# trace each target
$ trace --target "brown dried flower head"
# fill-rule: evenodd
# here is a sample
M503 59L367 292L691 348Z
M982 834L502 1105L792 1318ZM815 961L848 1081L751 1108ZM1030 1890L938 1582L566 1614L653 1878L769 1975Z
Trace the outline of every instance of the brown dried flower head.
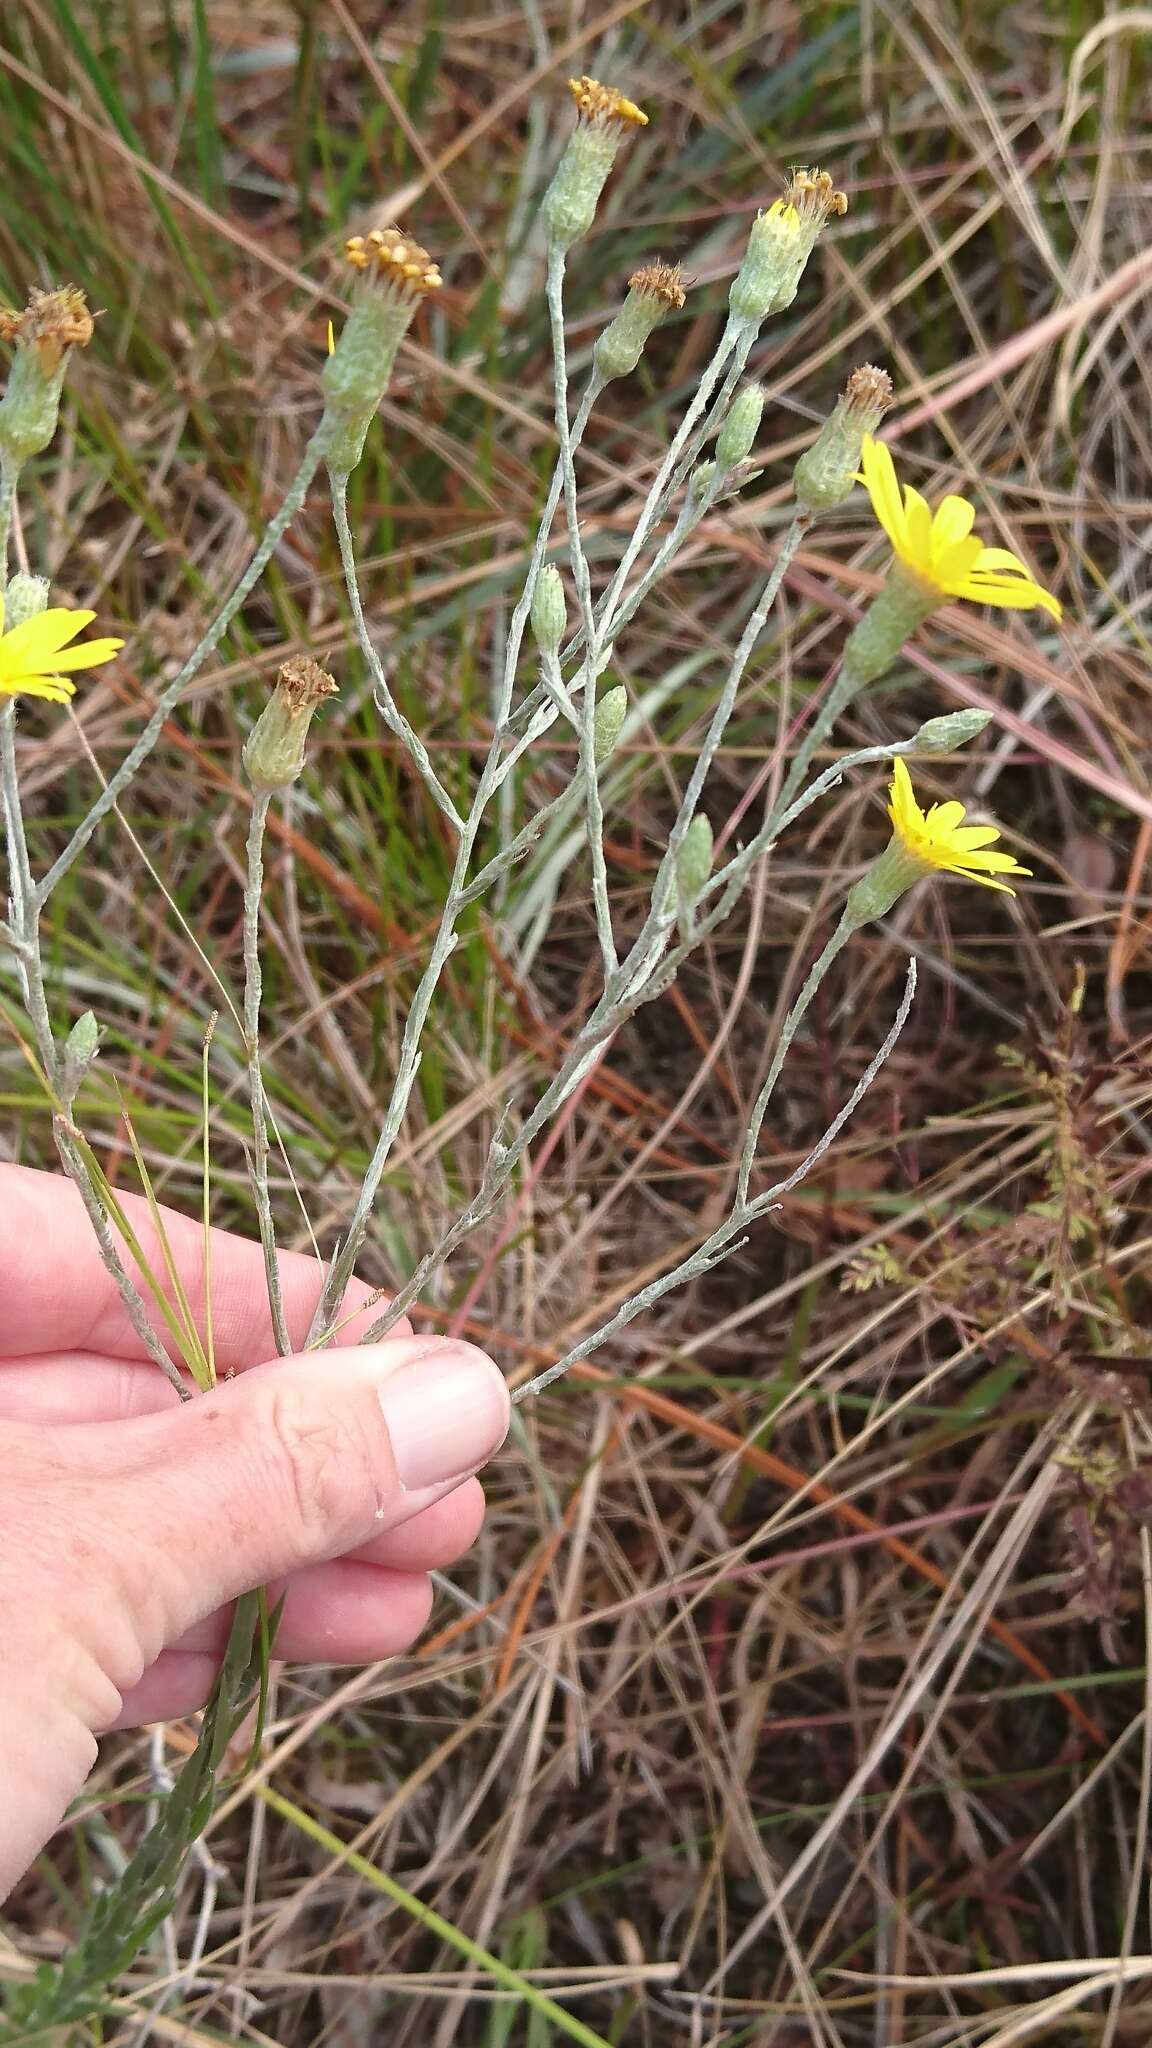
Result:
M82 290L72 285L49 291L33 288L24 311L0 310L0 340L35 348L43 375L48 378L56 372L68 348L88 345L94 332L94 322Z
M293 713L305 710L313 710L326 699L338 693L338 688L332 676L309 656L293 657L282 664L278 670L277 683L286 709Z
M853 371L847 381L843 395L846 406L851 412L864 414L879 421L892 405L894 394L892 380L886 371L870 364L866 364Z
M686 295L680 266L657 261L641 268L631 275L628 281L631 288L660 301L666 308L678 310L684 306Z
M596 126L642 127L648 125L648 117L639 106L611 87L607 87L588 75L583 75L577 79L569 79L568 84L580 118Z
M351 237L345 242L345 254L352 267L366 277L413 301L440 288L442 281L440 270L425 248L394 226Z

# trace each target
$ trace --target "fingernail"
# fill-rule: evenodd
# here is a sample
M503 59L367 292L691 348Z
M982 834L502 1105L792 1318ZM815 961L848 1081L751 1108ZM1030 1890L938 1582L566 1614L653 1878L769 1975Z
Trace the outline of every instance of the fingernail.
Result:
M378 1387L378 1396L387 1426L399 1480L409 1491L466 1477L484 1463L501 1444L508 1428L509 1398L501 1373L483 1353L465 1345L447 1345L389 1375Z

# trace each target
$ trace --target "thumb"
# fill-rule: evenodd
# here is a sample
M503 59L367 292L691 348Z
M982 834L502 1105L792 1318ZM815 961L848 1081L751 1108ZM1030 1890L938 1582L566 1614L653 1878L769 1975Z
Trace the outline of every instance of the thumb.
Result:
M138 1625L143 1662L217 1608L250 1588L345 1553L419 1512L480 1467L500 1445L508 1428L509 1400L503 1377L490 1359L471 1345L442 1339L407 1337L367 1346L314 1353L262 1365L173 1410L88 1432L104 1499L104 1538L125 1565L124 1604Z

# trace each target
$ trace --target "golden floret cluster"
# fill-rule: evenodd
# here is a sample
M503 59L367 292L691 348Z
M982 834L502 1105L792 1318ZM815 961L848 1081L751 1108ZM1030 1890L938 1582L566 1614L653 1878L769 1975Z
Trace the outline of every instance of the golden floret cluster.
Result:
M648 116L640 107L613 88L605 86L591 76L583 75L567 82L580 118L596 125L618 125L622 127L642 127L648 125Z
M793 215L802 223L818 230L831 215L842 216L848 212L848 199L845 192L836 188L830 174L826 170L811 168L797 168L792 171L788 191L769 211L786 216Z
M345 256L354 269L413 296L420 296L437 290L443 285L440 270L425 248L394 226L351 237L345 242Z

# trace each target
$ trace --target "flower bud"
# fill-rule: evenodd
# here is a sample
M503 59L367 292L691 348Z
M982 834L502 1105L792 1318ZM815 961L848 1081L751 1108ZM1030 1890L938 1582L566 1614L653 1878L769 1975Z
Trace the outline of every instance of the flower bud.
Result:
M811 447L799 458L793 473L794 490L799 504L810 512L833 510L847 499L857 480L864 437L873 434L892 402L893 386L886 372L866 364L852 373L843 393Z
M554 565L548 564L541 569L535 585L531 606L531 621L538 648L543 655L550 655L556 652L565 634L567 623L567 614L563 583L560 573Z
M649 337L670 310L682 308L686 300L679 267L656 262L635 272L629 279L629 290L622 308L595 343L593 353L596 368L604 382L630 374L636 367Z
M296 781L304 768L306 742L311 720L320 703L339 692L333 678L308 657L298 657L281 665L274 692L254 726L243 750L244 766L252 787L260 794L289 786Z
M697 812L690 821L676 857L676 872L677 892L681 910L686 912L694 906L704 889L711 874L713 855L713 830L705 813Z
M69 1108L98 1053L101 1033L93 1012L88 1009L74 1024L65 1043L59 1073L60 1094Z
M49 579L36 575L17 573L10 578L3 602L3 622L5 630L9 631L29 618L36 616L46 609L50 588Z
M360 459L367 430L387 388L399 347L423 297L441 287L441 273L425 249L393 226L350 238L345 245L346 258L356 274L351 311L339 338L326 359L321 378L326 400L326 414L334 435L327 460L338 474L348 474Z
M793 173L787 195L757 216L752 227L743 263L731 287L729 303L734 316L758 325L770 314L781 311L793 302L805 267L826 220L832 214L843 215L847 210L847 195L834 189L830 175L824 171L798 170Z
M593 752L597 766L602 765L612 754L619 738L625 719L628 701L626 688L622 685L616 685L607 690L596 706L593 725Z
M550 244L564 251L586 235L593 222L598 202L623 138L635 128L647 125L648 116L625 96L587 76L568 81L577 110L577 126L570 137L542 203L542 216Z
M993 716L992 712L972 708L934 717L924 722L913 736L912 747L917 752L948 753L967 743L985 729Z
M749 456L759 430L764 404L764 391L757 384L748 384L741 389L733 400L716 442L716 458L719 471L727 473Z
M71 349L88 345L95 327L82 290L68 286L49 292L33 288L24 312L0 311L0 340L14 343L15 353L4 398L0 403L0 449L9 460L19 465L48 446L56 430L60 398Z

